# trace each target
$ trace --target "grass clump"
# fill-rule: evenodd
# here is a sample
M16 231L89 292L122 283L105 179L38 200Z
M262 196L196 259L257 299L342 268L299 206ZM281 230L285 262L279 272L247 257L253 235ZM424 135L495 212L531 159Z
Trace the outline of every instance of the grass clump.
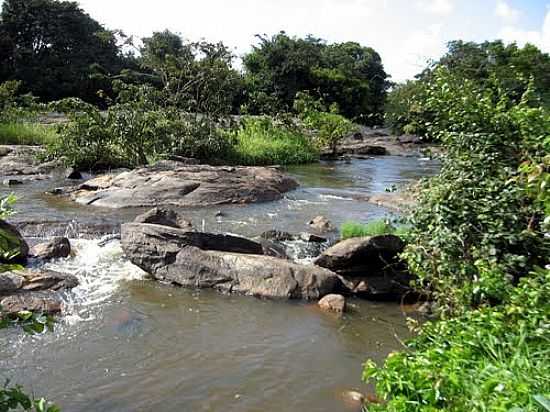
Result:
M358 237L362 237L375 236L387 234L392 234L403 237L407 235L408 229L404 226L395 226L390 221L381 219L372 221L365 224L349 221L344 223L341 228L341 238L346 239Z
M52 143L56 141L58 137L55 127L35 123L17 122L9 122L7 123L0 123L0 144L7 145L44 145Z
M288 124L278 124L269 117L247 117L242 120L241 126L232 134L233 146L229 161L233 163L244 165L285 165L310 163L319 159L319 152L314 143L296 127Z

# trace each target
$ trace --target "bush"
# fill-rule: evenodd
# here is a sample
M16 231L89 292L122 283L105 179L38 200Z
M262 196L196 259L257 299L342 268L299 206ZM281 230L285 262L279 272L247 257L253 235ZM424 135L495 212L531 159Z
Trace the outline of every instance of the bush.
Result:
M69 114L70 123L58 126L60 138L49 145L50 157L63 158L68 165L79 168L97 170L120 167L131 167L142 166L164 157L174 155L209 160L224 156L230 149L229 141L220 133L218 125L207 116L184 114L174 107L161 107L156 100L156 92L148 86L132 87L135 102L125 100L112 106L104 113L94 107L79 101L67 100L56 103L55 107Z
M436 301L435 309L441 320L429 322L420 328L418 337L409 342L405 351L390 355L381 369L371 361L365 364L363 379L375 381L378 393L388 402L382 406L369 406L369 410L410 412L417 411L535 411L548 410L550 387L550 276L548 235L550 203L548 192L550 157L550 114L533 97L532 81L527 86L519 104L510 98L503 83L496 79L482 86L451 74L448 70L440 69L434 73L427 91L429 98L424 102L434 117L428 125L428 133L442 142L447 149L440 174L424 183L419 202L410 219L412 226L404 256L410 269L418 278L416 286Z
M419 335L407 344L407 351L391 354L387 359L383 368L378 368L372 361L366 362L363 376L364 381L375 381L378 395L389 401L383 406L369 405L369 411L389 411L402 412L425 411L543 411L544 396L550 394L550 270L538 269L523 280L511 293L505 304L495 307L485 307L469 312L450 320L429 322L423 326Z
M334 155L338 143L347 135L353 132L357 128L354 124L343 116L338 113L338 107L334 104L328 109L322 100L314 100L308 93L300 92L296 97L294 108L298 113L298 115L308 133L312 134L317 145L320 150L329 149Z
M244 117L239 128L230 135L234 145L228 159L231 162L244 165L271 165L276 164L285 165L314 162L318 160L319 152L311 140L297 127L289 123L277 122L268 117Z

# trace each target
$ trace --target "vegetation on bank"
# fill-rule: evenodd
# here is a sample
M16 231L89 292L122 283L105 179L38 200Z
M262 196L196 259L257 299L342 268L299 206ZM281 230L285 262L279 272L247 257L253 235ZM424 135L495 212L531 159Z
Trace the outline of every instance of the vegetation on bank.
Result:
M419 201L408 220L411 228L403 257L417 280L414 287L431 298L437 319L421 326L417 337L408 343L404 351L390 355L383 366L377 367L371 360L366 363L363 378L376 384L377 392L386 402L381 406L369 405L371 411L541 411L548 407L550 364L549 358L550 329L549 282L550 174L550 115L536 89L533 77L511 79L507 77L472 80L442 65L434 69L423 87L423 99L414 110L430 114L430 121L423 123L428 137L440 141L446 149L440 175L424 181L419 196ZM521 85L522 94L517 98L510 89L510 84Z
M13 122L9 123L0 123L0 145L46 145L53 144L59 137L54 126L43 125L35 123L19 122Z

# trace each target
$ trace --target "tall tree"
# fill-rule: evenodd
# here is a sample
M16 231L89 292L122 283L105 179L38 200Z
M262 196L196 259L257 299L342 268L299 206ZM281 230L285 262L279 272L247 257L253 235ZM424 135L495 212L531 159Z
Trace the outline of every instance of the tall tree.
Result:
M249 109L254 112L265 112L287 110L291 107L298 92L307 91L330 104L336 103L345 116L366 123L378 123L381 119L383 103L388 86L387 75L383 68L380 57L373 49L353 42L327 45L323 40L309 36L303 39L289 36L282 32L272 37L259 36L260 44L254 47L252 52L245 56L244 63L249 91Z
M0 82L13 79L22 81L24 90L29 91L44 100L51 100L71 96L80 97L89 101L95 101L97 91L105 86L105 77L121 70L123 61L114 32L108 30L80 9L77 3L52 0L5 0L0 15L0 61L9 63L0 70Z

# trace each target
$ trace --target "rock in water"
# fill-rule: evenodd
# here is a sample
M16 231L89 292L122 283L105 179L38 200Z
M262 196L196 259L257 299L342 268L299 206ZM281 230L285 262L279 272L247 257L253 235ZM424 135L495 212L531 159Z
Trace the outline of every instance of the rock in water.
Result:
M70 243L68 239L64 237L55 237L47 242L36 245L31 249L30 254L31 256L45 260L68 257L70 255L71 249Z
M345 311L346 306L346 302L344 296L336 294L330 294L323 297L318 303L319 307L324 310L329 312L342 313Z
M307 266L299 265L283 259L263 255L262 245L253 241L235 236L193 232L158 225L130 223L121 226L122 247L127 257L135 264L157 279L192 288L213 288L224 292L245 294L263 297L294 299L317 299L333 291L339 282L337 276L331 271L311 265Z
M191 222L187 221L184 217L175 211L167 209L159 208L154 208L143 214L136 217L134 222L139 223L145 223L161 225L166 226L188 230L192 230L193 226Z
M20 289L23 285L24 281L24 277L15 273L9 272L0 273L0 295L6 295L14 292Z
M326 217L322 216L317 216L308 223L310 227L311 227L320 233L324 233L333 231L336 229L335 228L330 221Z
M81 172L72 167L69 168L65 170L65 176L67 179L74 180L79 180L83 178Z
M17 229L12 225L0 219L0 253L4 255L3 259L0 254L0 262L14 262L23 261L27 258L29 251L28 245Z
M63 304L62 301L47 293L34 292L30 293L18 294L5 297L4 298L0 297L0 304L5 312L12 314L16 314L20 312L25 311L48 314L57 314L61 312L63 308Z
M398 254L402 252L404 248L404 243L398 236L392 235L381 235L377 236L353 238L341 241L323 252L314 262L315 264L340 273L346 273L350 275L356 274L365 276L386 266L392 263Z
M189 207L196 207L226 204L243 204L277 200L281 198L285 192L295 189L299 184L292 178L287 176L277 169L268 167L236 167L180 164L176 162L179 167L167 167L165 162L116 175L106 175L90 180L75 188L62 188L51 193L69 195L74 201L84 204L113 208L166 206Z
M400 296L408 290L411 277L403 268L398 259L398 254L403 251L404 243L399 237L392 235L377 236L348 239L340 242L326 250L314 260L314 264L321 266L337 273L341 282L342 292L353 294L367 295L381 297L394 298Z

